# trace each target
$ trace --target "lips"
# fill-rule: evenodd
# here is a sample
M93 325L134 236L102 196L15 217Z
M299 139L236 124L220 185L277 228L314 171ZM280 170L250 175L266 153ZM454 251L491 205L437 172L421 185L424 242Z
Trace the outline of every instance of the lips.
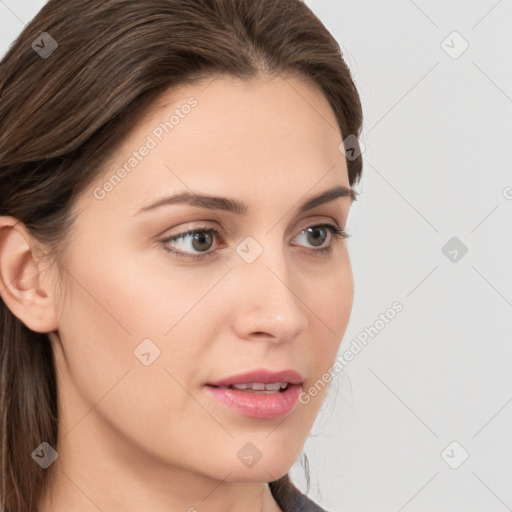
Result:
M291 413L297 406L298 397L302 389L304 378L295 370L286 370L274 372L266 369L258 369L253 371L236 375L206 384L203 388L207 395L234 411L243 415L261 420L266 419L275 419Z
M237 384L277 384L275 383L303 384L304 378L297 371L290 369L274 372L267 369L258 369L253 371L228 377L214 382L207 383L208 386L219 387L223 386L228 387Z

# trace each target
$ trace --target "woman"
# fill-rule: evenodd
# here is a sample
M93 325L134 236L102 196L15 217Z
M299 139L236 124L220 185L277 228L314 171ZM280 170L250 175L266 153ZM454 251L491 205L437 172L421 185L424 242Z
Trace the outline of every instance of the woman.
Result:
M360 99L335 39L301 0L50 0L20 35L0 63L0 143L1 489L2 509L7 512L164 511L322 511L290 482L287 473L297 459L326 394L325 380L343 338L352 307L353 281L344 229L363 165L356 140L362 126Z

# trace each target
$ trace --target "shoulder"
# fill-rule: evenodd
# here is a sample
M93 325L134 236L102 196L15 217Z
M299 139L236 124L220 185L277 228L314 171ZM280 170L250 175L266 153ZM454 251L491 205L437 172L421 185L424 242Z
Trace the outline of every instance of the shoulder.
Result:
M271 484L270 488L274 498L283 512L328 512L306 496L290 482L285 488L281 489L279 493L275 492Z

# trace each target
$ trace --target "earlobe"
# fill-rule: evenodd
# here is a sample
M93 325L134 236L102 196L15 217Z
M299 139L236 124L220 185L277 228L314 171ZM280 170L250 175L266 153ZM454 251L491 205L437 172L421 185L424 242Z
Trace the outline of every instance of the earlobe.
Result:
M41 262L36 256L30 242L31 238L23 224L13 217L0 216L0 294L4 302L11 312L25 324L31 330L42 333L48 333L57 330L57 318L52 290L46 288L46 283L41 273Z

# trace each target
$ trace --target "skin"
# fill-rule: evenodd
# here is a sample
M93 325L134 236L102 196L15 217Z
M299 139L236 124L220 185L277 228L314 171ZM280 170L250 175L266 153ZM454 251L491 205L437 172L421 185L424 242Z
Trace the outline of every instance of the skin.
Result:
M74 225L65 272L59 274L40 258L34 242L23 225L11 217L0 217L0 265L2 297L14 314L33 330L49 333L57 364L61 432L52 497L48 496L38 509L42 512L137 511L280 511L266 483L284 475L297 460L327 392L327 385L305 405L300 403L286 418L258 419L243 416L206 395L203 384L263 366L272 370L295 369L305 378L304 390L313 385L334 361L349 320L353 298L353 278L346 241L322 230L317 241L300 228L328 222L345 228L352 200L345 196L298 215L298 208L307 198L337 185L349 186L346 162L338 147L342 140L333 111L322 93L294 77L260 77L246 81L225 77L169 90L132 131L102 177L77 198L75 208L79 215ZM192 95L199 104L101 201L92 194L145 142L148 135ZM166 206L137 215L138 209L168 194L189 191L240 199L249 205L245 216L186 205ZM166 245L193 254L217 251L215 256L198 261L179 259L163 250L164 239L212 223L222 234L192 246L192 236ZM134 355L134 349L147 337L160 348L160 356L147 367ZM249 235L263 247L263 253L249 265L234 250ZM249 441L263 454L260 460L248 469L236 454ZM332 243L333 254L320 256L316 247Z

